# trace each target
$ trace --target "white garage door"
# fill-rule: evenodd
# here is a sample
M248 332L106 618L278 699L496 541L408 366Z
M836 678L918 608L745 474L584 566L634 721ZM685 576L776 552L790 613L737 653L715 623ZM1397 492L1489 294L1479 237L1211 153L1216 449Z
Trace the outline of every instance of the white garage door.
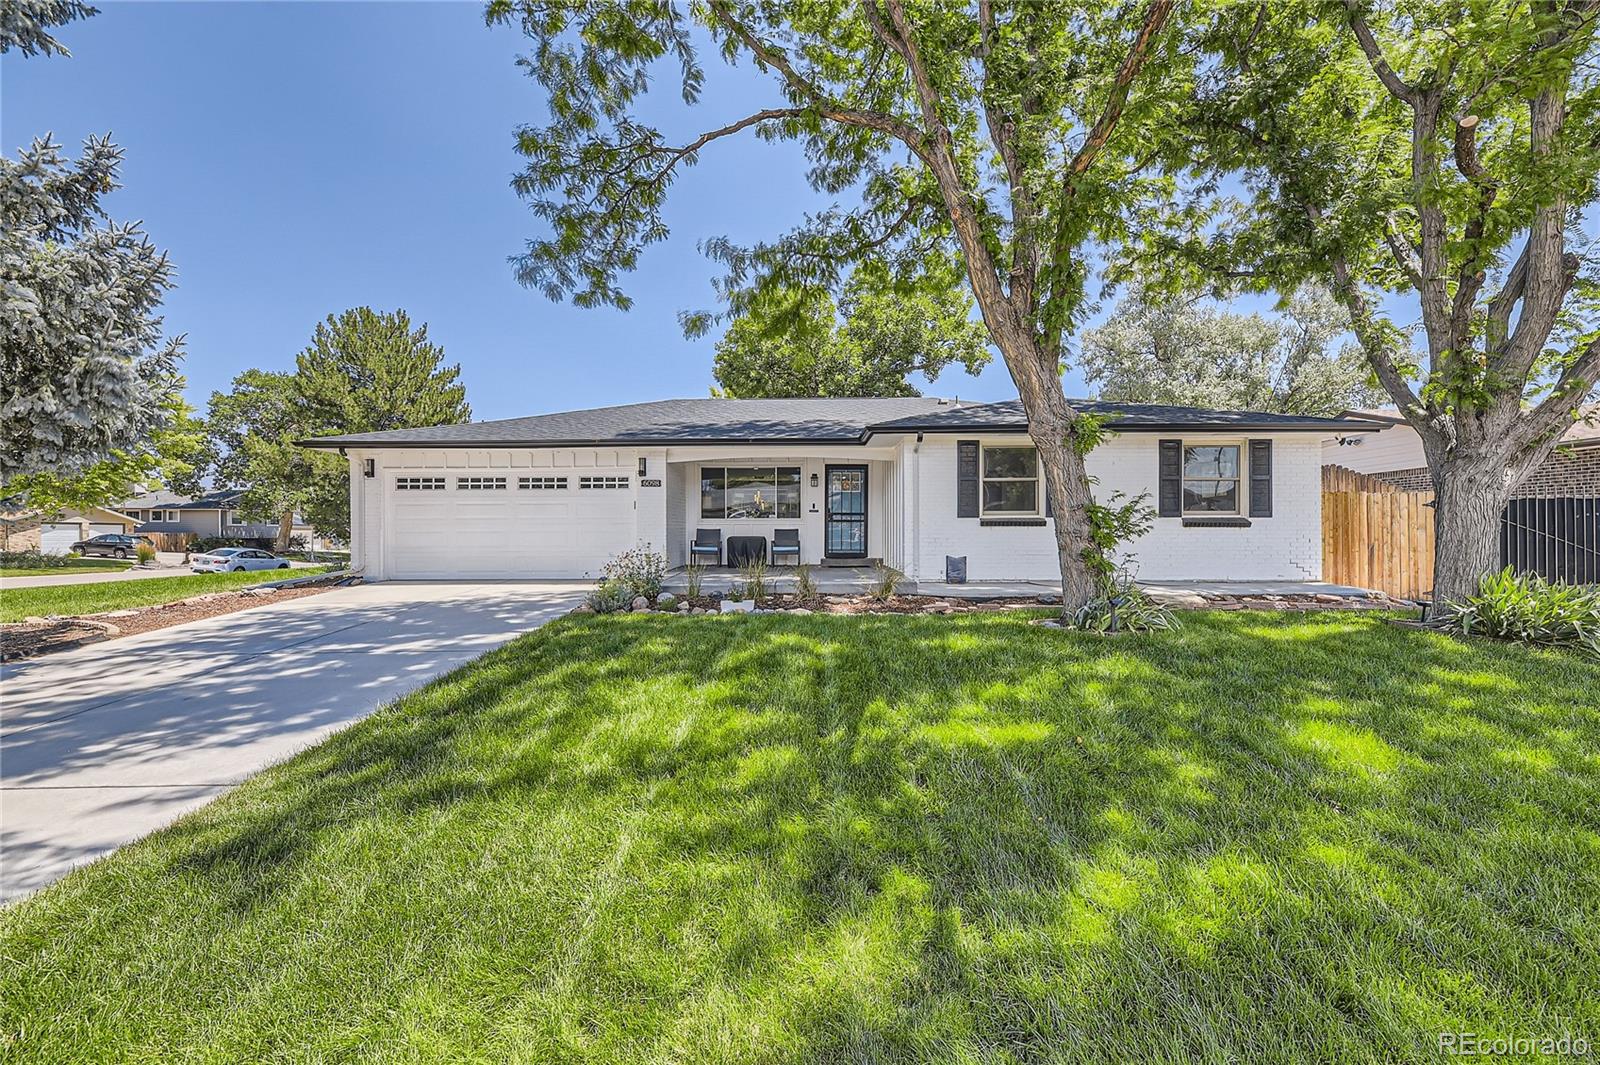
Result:
M600 468L552 473L482 472L463 474L432 471L398 471L386 473L388 576L399 579L505 578L573 578L596 575L607 560L635 544L634 484L626 468Z
M91 523L89 527L89 536L95 536L103 534L120 534L125 531L125 527L119 523Z
M67 554L71 549L72 544L83 538L81 534L81 526L77 523L48 523L41 526L41 552L48 554Z

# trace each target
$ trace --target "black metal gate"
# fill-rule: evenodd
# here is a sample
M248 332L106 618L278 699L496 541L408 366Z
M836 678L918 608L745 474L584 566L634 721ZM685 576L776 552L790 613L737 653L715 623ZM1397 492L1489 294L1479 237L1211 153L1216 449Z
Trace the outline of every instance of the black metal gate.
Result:
M1502 514L1500 535L1501 563L1522 572L1536 573L1550 580L1576 584L1600 583L1600 496L1551 495L1514 498Z

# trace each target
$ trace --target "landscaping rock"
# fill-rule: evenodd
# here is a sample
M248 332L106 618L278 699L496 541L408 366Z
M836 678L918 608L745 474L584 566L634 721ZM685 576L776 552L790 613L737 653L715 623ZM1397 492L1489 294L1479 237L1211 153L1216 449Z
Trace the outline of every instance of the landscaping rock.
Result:
M1042 594L1037 597L1037 602L1043 605L1059 605L1061 601L1061 597L1050 594Z
M1317 602L1326 603L1340 603L1344 601L1344 597L1335 594L1327 593L1315 593L1312 598Z
M650 606L649 600L643 596L636 596L631 603L631 610L636 612L648 610Z
M681 613L685 613L692 612L691 604L686 601L681 601L676 605L676 610Z
M796 607L788 610L787 612L791 614L808 616L814 613L812 610L802 607Z
M692 615L701 615L705 613L705 609L698 607L693 607L688 611Z
M580 614L594 614L595 612L594 607L587 603L584 603L575 608L573 613Z

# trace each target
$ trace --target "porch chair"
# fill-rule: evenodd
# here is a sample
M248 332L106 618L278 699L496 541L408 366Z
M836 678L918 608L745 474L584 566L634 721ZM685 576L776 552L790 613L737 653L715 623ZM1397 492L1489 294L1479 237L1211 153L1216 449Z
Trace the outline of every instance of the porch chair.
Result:
M800 529L775 529L771 552L774 564L786 557L792 559L794 565L798 565L801 557L799 534Z
M705 564L708 558L711 565L720 566L722 557L722 531L718 529L698 528L690 549L690 562L696 564Z

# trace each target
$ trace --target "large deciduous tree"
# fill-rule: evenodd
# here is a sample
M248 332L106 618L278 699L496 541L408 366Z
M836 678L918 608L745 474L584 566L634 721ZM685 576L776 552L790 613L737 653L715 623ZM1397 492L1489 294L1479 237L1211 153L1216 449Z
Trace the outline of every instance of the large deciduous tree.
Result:
M1325 290L1313 288L1294 294L1279 315L1245 314L1217 308L1197 298L1148 300L1136 292L1121 302L1109 320L1083 334L1079 364L1087 384L1104 400L1328 416L1350 408L1382 402L1381 391L1371 383L1371 372L1358 346L1343 339L1350 321L1343 307Z
M804 143L812 186L828 194L860 196L853 206L819 211L795 231L750 248L715 239L706 246L727 270L719 286L735 314L786 288L834 289L849 266L866 259L883 265L904 283L916 283L928 261L958 263L1021 396L1053 506L1066 611L1072 611L1093 593L1090 489L1083 459L1098 429L1068 403L1060 386L1064 339L1082 312L1095 249L1114 248L1138 220L1138 206L1159 180L1144 173L1168 141L1162 131L1193 83L1190 62L1171 32L1173 0L1055 4L982 0L969 4L875 0L846 4L712 0L690 6L598 0L491 0L488 19L519 24L533 45L523 64L548 92L550 122L518 131L518 149L529 161L513 182L551 229L518 259L519 279L555 298L570 296L580 305L629 305L619 275L634 268L643 247L668 235L662 205L679 171L717 141L742 133ZM675 144L639 116L636 108L665 65L674 64L683 100L698 102L706 39L726 62L750 61L772 80L773 105L714 119L700 135Z
M294 373L250 369L236 376L228 393L213 392L208 409L207 426L210 451L209 474L218 488L243 488L239 509L249 519L278 524L276 548L282 550L289 548L295 514L307 512L318 497L318 482L332 480L342 484L343 463L335 458L295 446L295 441L309 435L310 427Z
M975 375L990 359L985 328L971 317L972 302L964 286L884 288L858 273L851 277L837 305L830 295L803 289L776 293L771 304L759 303L732 321L716 345L714 372L721 394L733 398L913 396L921 394L910 378L915 373L933 382L944 369L956 364Z
M1600 90L1595 76L1597 4L1589 0L1490 0L1465 6L1450 0L1345 0L1341 3L1265 3L1230 7L1208 33L1214 61L1202 82L1194 128L1215 169L1240 174L1253 197L1222 231L1223 269L1280 287L1315 278L1329 285L1347 305L1356 337L1385 391L1420 435L1436 490L1435 598L1445 609L1472 593L1481 575L1496 566L1498 518L1514 487L1550 454L1600 375L1600 322L1595 315L1597 274L1577 231L1594 200L1600 164ZM1420 316L1420 346L1395 313Z

